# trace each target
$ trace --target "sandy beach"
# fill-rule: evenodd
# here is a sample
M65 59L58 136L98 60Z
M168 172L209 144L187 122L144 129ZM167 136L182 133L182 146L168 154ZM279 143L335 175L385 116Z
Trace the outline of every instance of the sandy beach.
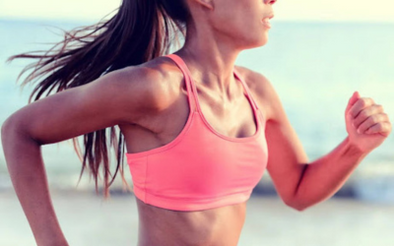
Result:
M245 246L302 246L348 246L352 245L363 246L394 246L394 206L375 203L363 203L354 199L342 198L333 198L301 212L291 209L275 196L254 196L248 202L247 217L238 246ZM92 192L68 191L53 191L52 195L54 204L63 230L71 246L105 246L109 245L126 246L136 246L138 231L138 217L135 198L132 194L113 194L111 200L106 201ZM34 240L27 221L13 190L4 191L0 192L0 245L8 246L35 245Z

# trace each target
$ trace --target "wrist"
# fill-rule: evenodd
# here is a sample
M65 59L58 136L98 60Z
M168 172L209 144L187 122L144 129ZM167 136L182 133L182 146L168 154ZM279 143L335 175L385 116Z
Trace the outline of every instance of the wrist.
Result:
M364 157L371 151L366 151L362 149L356 144L350 140L348 135L345 140L345 144L346 148L345 149L345 153L348 155Z

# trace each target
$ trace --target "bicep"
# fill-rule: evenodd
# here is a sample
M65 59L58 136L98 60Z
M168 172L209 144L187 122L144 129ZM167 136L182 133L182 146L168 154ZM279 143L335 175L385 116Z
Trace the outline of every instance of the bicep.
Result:
M153 108L152 91L139 71L132 73L125 70L119 70L107 74L87 84L60 92L34 102L20 109L9 117L10 124L30 137L41 144L48 144L63 141L84 134L92 132L122 123L133 123L144 114L144 109Z
M289 203L293 197L295 193L307 163L309 162L307 156L299 139L286 114L280 99L274 88L268 79L264 77L264 94L267 99L268 109L266 127L265 133L266 137L269 154L267 168L269 174L280 197L287 203Z

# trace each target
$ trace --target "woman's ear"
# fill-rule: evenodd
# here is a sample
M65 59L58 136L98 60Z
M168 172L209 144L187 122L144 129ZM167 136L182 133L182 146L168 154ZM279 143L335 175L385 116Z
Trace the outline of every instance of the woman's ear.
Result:
M190 0L192 1L196 4L198 4L203 5L203 6L212 10L214 7L214 5L213 0Z

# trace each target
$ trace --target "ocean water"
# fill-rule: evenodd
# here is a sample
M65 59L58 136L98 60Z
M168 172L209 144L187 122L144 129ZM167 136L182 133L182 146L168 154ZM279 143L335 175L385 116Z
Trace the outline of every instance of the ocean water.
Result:
M344 112L348 101L354 91L358 90L362 97L370 97L383 106L390 119L394 119L394 100L392 95L394 91L394 24L362 23L285 22L273 20L268 43L262 47L245 51L238 56L237 64L262 73L272 82L281 100L290 121L298 135L311 162L328 153L338 145L346 136ZM11 114L25 105L32 87L27 86L22 92L15 83L16 78L22 68L32 61L18 59L9 64L4 63L9 56L19 53L36 50L47 50L51 45L41 43L57 42L62 39L61 32L57 29L49 26L56 26L68 30L81 25L94 24L86 22L74 22L19 20L8 20L2 19L0 25L0 125ZM75 185L79 174L80 164L69 141L61 143L43 146L43 154L50 180L56 185ZM391 134L383 144L368 155L353 174L352 178L358 178L389 176L394 178L394 134ZM0 187L9 187L10 183L6 179L6 171L3 153L0 152ZM20 82L26 77L26 72ZM88 187L94 187L91 182Z

